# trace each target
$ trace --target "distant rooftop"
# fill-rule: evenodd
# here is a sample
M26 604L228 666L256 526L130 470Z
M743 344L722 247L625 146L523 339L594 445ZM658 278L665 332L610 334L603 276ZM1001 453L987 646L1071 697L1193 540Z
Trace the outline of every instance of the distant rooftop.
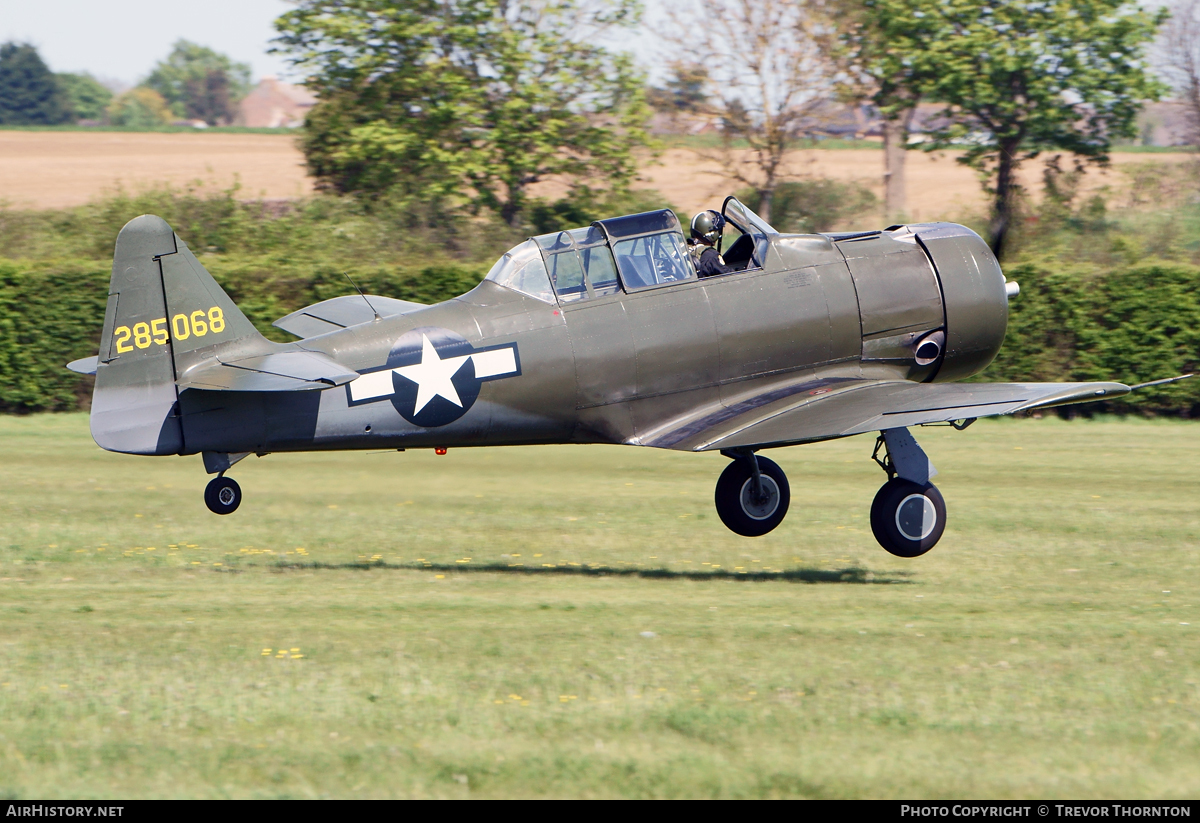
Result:
M284 82L273 76L265 76L239 104L239 125L258 128L294 128L302 126L308 111L318 102L316 96L302 86Z

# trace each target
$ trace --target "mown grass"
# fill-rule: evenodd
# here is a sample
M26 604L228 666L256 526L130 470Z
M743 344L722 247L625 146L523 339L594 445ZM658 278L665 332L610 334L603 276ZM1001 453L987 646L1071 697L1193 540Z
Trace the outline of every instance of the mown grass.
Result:
M967 431L918 429L950 508L950 528L934 552L913 562L892 558L875 545L867 525L867 507L882 478L864 437L777 452L794 488L791 514L777 532L756 541L734 537L715 519L710 495L723 458L614 447L562 447L369 454L277 455L236 466L246 499L236 514L220 519L203 508L200 458L137 458L103 453L91 443L83 415L0 418L3 533L0 537L0 797L596 796L693 797L1194 797L1200 790L1200 627L1196 424L1176 421L982 421Z

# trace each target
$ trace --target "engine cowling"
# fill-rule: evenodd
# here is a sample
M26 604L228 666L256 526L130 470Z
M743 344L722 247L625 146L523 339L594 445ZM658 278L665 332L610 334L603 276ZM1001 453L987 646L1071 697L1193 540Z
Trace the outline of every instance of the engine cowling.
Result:
M858 302L863 362L902 369L905 378L921 382L958 380L983 370L994 358L1003 343L1007 325L1008 291L997 260L983 240L969 228L948 222L896 226L881 232L866 232L830 235L836 242L853 279Z
M966 226L950 223L928 223L902 227L913 234L932 262L940 284L945 318L944 349L933 382L948 382L962 379L978 373L990 364L1001 348L1006 333L1008 314L1008 292L1003 274L995 256L980 236ZM921 343L917 343L916 356L921 359Z

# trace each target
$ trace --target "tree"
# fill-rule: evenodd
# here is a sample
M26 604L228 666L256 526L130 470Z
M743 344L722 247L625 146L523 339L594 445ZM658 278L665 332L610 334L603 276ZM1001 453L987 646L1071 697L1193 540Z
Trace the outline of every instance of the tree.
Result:
M310 172L330 188L376 195L384 194L495 209L509 224L519 224L530 185L553 175L575 183L601 182L615 189L625 188L636 172L632 150L647 143L643 82L628 56L597 45L608 28L633 25L640 8L631 0L302 0L299 7L276 20L278 49L306 74L320 101L310 113L303 143Z
M928 62L913 57L925 54L939 35L940 18L935 7L938 0L849 0L842 5L836 18L839 34L836 55L841 71L840 96L855 103L868 102L880 113L884 148L884 212L888 220L898 219L906 210L905 162L911 124L916 107L931 79L926 73L931 67Z
M1179 0L1171 9L1171 16L1162 32L1160 47L1163 73L1175 90L1184 106L1187 122L1189 144L1200 147L1200 0Z
M58 73L56 79L65 99L65 106L72 120L88 119L99 120L105 116L106 108L112 101L113 93L88 73L80 74Z
M833 28L820 0L695 0L677 8L672 15L674 35L668 36L686 62L707 79L704 101L698 105L701 111L718 117L722 124L722 149L698 154L721 163L724 172L757 191L761 216L769 220L773 194L782 176L782 164L787 151L803 133L817 131L833 91L833 67L830 56ZM739 142L748 144L752 157L747 163L734 152Z
M161 126L170 122L172 113L166 102L160 94L152 89L143 86L132 89L117 97L107 107L107 118L111 124L136 129L147 129Z
M235 114L230 88L229 76L225 71L213 69L201 76L189 77L185 84L185 115L188 119L203 120L210 125L232 122Z
M1017 188L1015 174L1021 163L1049 149L1066 150L1082 161L1106 164L1112 139L1135 135L1135 119L1143 101L1157 99L1165 88L1148 71L1145 50L1166 14L1143 11L1131 0L948 0L929 7L938 36L905 57L914 61L916 71L929 79L924 92L945 105L942 124L930 130L924 149L968 145L960 160L978 171L993 199L989 241L997 257L1002 256L1013 218Z
M171 52L165 60L159 62L143 84L159 93L177 117L204 120L212 126L232 120L234 104L248 93L250 85L250 68L248 64L233 62L229 57L203 46L181 39L173 45Z
M651 87L648 92L647 99L652 108L673 115L683 113L693 114L701 111L706 100L706 87L708 83L708 73L705 67L676 61L669 66L670 73L662 87Z
M0 125L52 125L67 122L69 114L64 104L64 96L55 78L32 45L9 42L0 46Z

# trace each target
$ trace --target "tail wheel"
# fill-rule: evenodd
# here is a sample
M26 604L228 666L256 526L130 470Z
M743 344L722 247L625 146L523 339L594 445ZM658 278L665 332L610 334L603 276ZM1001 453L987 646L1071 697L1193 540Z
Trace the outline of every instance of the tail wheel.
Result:
M918 557L933 548L941 538L946 525L946 506L940 491L931 484L921 484L895 477L887 482L876 495L871 508L871 524L874 535L882 547L893 555L908 558Z
M752 468L748 460L738 459L731 462L721 474L716 487L715 502L718 516L730 530L742 536L753 537L764 535L776 528L787 513L790 503L790 488L785 474L777 464L763 457L757 457L761 482L761 494L756 492Z
M221 515L232 514L239 507L242 497L240 486L231 478L219 477L214 479L207 485L204 496L205 503L212 512Z

